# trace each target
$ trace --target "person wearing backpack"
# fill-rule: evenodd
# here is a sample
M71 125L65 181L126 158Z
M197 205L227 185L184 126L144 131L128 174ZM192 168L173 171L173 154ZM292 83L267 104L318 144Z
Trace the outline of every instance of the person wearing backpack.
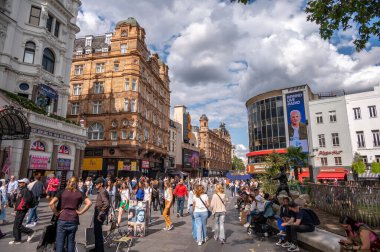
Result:
M346 231L347 239L343 239L338 242L341 244L341 251L369 251L373 252L380 251L380 236L378 235L365 224L357 221L347 216L343 216L345 217L341 217L339 221L345 231Z
M10 245L16 245L21 244L21 234L24 233L28 235L27 242L30 242L34 236L35 232L31 229L23 226L23 221L29 209L31 204L33 204L33 197L31 192L27 189L27 185L30 181L26 178L18 180L19 189L19 193L17 194L15 206L15 210L16 214L13 229L14 240L9 242Z
M318 225L319 221L315 214L309 209L300 208L296 203L292 202L288 205L290 211L294 212L294 216L289 221L282 224L283 227L286 227L286 242L281 246L288 249L288 251L300 251L297 242L297 233L313 232L315 229L315 225Z
M38 217L37 212L37 208L39 204L40 199L44 190L44 186L42 181L41 180L41 173L38 173L34 178L35 180L27 186L29 190L30 191L31 191L34 198L34 202L35 206L30 208L26 223L26 228L35 227L39 218Z

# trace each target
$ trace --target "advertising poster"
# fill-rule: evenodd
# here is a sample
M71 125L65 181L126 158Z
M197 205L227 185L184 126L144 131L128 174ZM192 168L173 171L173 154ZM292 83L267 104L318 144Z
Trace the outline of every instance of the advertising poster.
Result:
M302 147L302 152L308 152L308 134L307 130L305 109L304 100L304 92L298 92L290 93L286 95L286 107L288 122L289 146L298 147Z
M137 162L131 162L131 171L137 171Z
M130 236L139 237L144 237L146 234L148 223L149 218L148 203L145 201L141 201L131 200L129 201L128 218L128 232Z
M198 168L199 166L199 152L194 151L187 149L183 149L183 162L184 168Z

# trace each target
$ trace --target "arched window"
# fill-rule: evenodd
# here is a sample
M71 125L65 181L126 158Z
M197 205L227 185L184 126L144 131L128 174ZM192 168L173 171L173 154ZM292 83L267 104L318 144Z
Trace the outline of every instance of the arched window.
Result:
M33 64L34 62L35 52L36 46L34 42L28 41L25 45L24 58L23 62Z
M70 153L70 147L65 145L61 145L59 149L59 153L61 154L65 154L69 155Z
M44 152L46 151L44 143L43 143L40 141L37 141L33 142L33 143L31 147L31 150Z
M89 127L88 132L88 138L91 140L102 140L104 136L104 130L103 126L99 123L94 123Z
M55 72L54 71L55 57L53 53L50 49L46 48L45 48L43 52L43 56L42 65L43 69L51 73Z

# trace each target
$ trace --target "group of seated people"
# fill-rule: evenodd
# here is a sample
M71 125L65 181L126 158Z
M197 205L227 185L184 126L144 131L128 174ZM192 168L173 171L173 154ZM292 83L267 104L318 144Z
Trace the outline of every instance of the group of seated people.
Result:
M248 228L248 233L253 231L264 234L266 237L272 230L271 225L267 223L268 219L276 220L277 223L279 240L276 245L281 246L289 251L300 251L297 240L297 233L314 232L316 224L315 214L311 209L300 207L288 197L282 197L281 204L279 202L277 198L273 198L267 193L260 193L259 189L256 188L249 191L244 190L240 191L237 201L236 207L240 212L240 219L247 217L247 221L244 227ZM380 251L380 249L376 250L376 246L380 246L380 237L375 233L366 225L360 222L355 221L349 217L340 218L340 222L347 235L347 239L340 240L341 251ZM280 204L280 209L276 212L273 206L273 203Z

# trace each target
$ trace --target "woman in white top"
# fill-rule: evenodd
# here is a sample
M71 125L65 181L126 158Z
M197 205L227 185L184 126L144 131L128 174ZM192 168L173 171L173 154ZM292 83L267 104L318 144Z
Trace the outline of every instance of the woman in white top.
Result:
M119 190L121 198L121 203L120 201L118 216L117 225L119 225L121 221L122 216L124 211L128 212L129 206L129 201L130 195L129 189L126 183L127 182L123 182L120 189Z
M149 224L151 221L151 210L152 194L152 189L149 182L147 181L145 182L144 193L144 200L149 207Z
M173 200L173 193L171 183L167 179L164 183L164 196L165 204L163 212L163 217L165 221L166 225L166 226L164 229L164 230L169 231L173 229L173 225L170 216L170 208L172 204Z
M215 224L214 231L215 229L214 239L217 240L219 239L223 245L225 242L225 236L224 225L226 210L225 204L226 202L226 196L224 193L224 189L222 185L221 184L217 184L216 186L215 193L212 198L211 203L211 207L213 211L215 218Z
M194 190L196 185L195 183L191 183L190 185L188 199L188 211L192 219L192 235L195 241L197 239L195 225L195 221L193 211L193 206L194 194Z
M204 188L202 185L197 185L195 189L195 195L193 201L193 212L194 216L196 233L197 240L199 247L204 242L208 241L207 234L207 224L208 212L209 200Z

